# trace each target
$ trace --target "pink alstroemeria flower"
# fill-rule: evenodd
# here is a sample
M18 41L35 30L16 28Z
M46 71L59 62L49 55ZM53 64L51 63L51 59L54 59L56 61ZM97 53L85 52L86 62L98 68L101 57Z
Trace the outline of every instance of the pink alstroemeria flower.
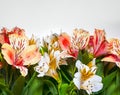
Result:
M91 36L90 39L89 43L90 49L92 46L92 50L90 50L91 54L92 52L95 58L96 57L103 55L107 53L107 47L108 43L105 37L105 33L104 30L95 29L94 36Z
M109 53L106 57L105 57L101 60L103 61L112 62L116 63L116 64L120 69L120 40L116 39L111 39L110 38L108 47Z
M20 69L20 74L21 72L22 76L26 76L28 72L28 69L25 67L28 65L32 65L37 63L38 62L39 62L41 56L39 52L39 50L36 44L30 45L29 46L29 41L27 37L24 35L22 35L18 33L14 33L9 35L10 44L6 43L3 44L1 48L2 53L4 57L4 58L8 64L13 66L17 68L18 69ZM23 32L23 31L24 30L20 31Z

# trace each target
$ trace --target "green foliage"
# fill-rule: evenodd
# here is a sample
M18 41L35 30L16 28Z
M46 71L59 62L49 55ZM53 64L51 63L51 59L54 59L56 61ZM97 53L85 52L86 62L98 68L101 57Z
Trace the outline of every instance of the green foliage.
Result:
M87 64L93 59L93 55L88 53L86 50L81 50L83 51L80 50L78 54L78 58L76 58L82 62L82 63Z
M24 95L58 95L58 93L57 89L55 85L51 80L44 78L35 78L27 89L27 94Z
M60 70L59 68L57 71L59 75L59 80L56 80L52 78L47 76L39 78L36 77L37 73L34 71L33 67L29 67L29 75L28 73L27 77L22 77L19 72L18 70L14 70L12 67L8 66L5 64L4 68L0 69L0 95L88 95L85 90L78 90L76 86L75 86L73 82L74 74L76 73L77 69L75 65L76 59L72 58L69 58L65 61L67 61L67 65L60 66ZM101 62L101 58L96 58L96 62L97 70L96 74L102 77L103 78L102 83L103 81L103 88L101 91L91 94L94 95L119 95L120 93L120 69L115 65L112 66L110 65L114 63L107 63ZM93 58L93 56L86 51L84 50L80 51L79 50L78 58L76 58L85 64L88 64ZM47 51L46 48L39 49L42 54ZM0 55L0 60L2 60L5 62L2 57L2 55ZM8 80L10 81L5 81ZM8 73L5 73L6 72Z
M21 95L22 93L22 91L24 87L25 82L25 78L23 76L19 76L15 82L14 83L12 87L12 91L14 95Z
M4 77L1 75L0 76L0 95L13 95L11 91L10 91L8 87L5 83Z

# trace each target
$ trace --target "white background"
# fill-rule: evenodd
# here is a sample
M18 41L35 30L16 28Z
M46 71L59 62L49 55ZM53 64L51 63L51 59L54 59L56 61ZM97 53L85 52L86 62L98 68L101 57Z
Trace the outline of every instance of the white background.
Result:
M0 30L2 27L6 27L10 29L16 26L25 29L26 32L28 36L31 36L33 34L41 38L43 36L51 33L57 33L61 31L71 33L73 29L78 28L82 28L91 32L92 34L95 28L104 29L106 32L107 37L111 37L120 38L120 0L0 0Z

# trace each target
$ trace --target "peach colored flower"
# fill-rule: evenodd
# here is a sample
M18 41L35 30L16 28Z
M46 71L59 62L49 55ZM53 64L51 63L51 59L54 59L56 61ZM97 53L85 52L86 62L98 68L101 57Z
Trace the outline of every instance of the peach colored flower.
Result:
M32 65L37 63L38 62L39 62L41 55L40 55L38 47L34 44L35 45L29 45L29 41L27 37L26 36L22 34L22 35L18 33L14 33L9 35L10 44L6 43L3 44L1 48L1 50L5 60L7 61L7 63L17 68L18 69L20 69L20 74L21 72L22 76L26 76L28 72L28 69L25 67L28 65Z
M120 68L120 40L116 39L110 39L109 42L108 48L109 54L102 59L102 61L105 61L112 62L116 63L119 68Z
M79 29L75 29L73 32L72 41L72 47L78 50L80 49L81 50L85 49L88 44L90 36L88 31L81 29L77 30Z

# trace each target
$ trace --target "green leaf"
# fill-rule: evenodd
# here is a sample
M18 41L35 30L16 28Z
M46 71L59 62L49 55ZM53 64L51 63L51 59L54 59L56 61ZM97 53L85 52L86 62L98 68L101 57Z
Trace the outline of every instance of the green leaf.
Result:
M0 95L13 95L11 91L10 92L9 88L5 83L4 77L1 75L0 76L0 91L1 91Z
M120 93L120 69L118 68L116 76L116 85L115 94L113 95L119 95Z
M0 89L1 91L0 95L9 95L13 95L11 91L9 90L8 86L1 82L0 83ZM2 93L3 94L1 94L1 93Z
M25 78L23 76L19 76L18 78L14 83L13 88L12 86L12 91L14 94L15 95L21 95L22 93L22 91L24 87L25 82Z
M120 69L118 68L116 76L116 86L119 87L120 87Z
M45 47L43 47L41 46L40 50L39 50L42 55L44 55L45 52L48 52L48 49Z
M26 95L43 95L43 91L44 89L43 90L44 85L43 84L43 80L41 78L37 79L39 78L35 78L28 89L28 94Z
M110 85L116 76L117 70L111 73L105 77L103 78L103 82L104 86L103 89L104 91L107 87L108 89Z
M102 63L97 63L97 70L96 74L102 77L104 77L104 63L100 62Z
M44 80L44 82L48 87L52 95L58 95L58 92L55 85L52 81L48 80Z
M67 89L69 86L69 85L65 83L66 84L62 84L60 88L59 95L68 95L67 90Z

